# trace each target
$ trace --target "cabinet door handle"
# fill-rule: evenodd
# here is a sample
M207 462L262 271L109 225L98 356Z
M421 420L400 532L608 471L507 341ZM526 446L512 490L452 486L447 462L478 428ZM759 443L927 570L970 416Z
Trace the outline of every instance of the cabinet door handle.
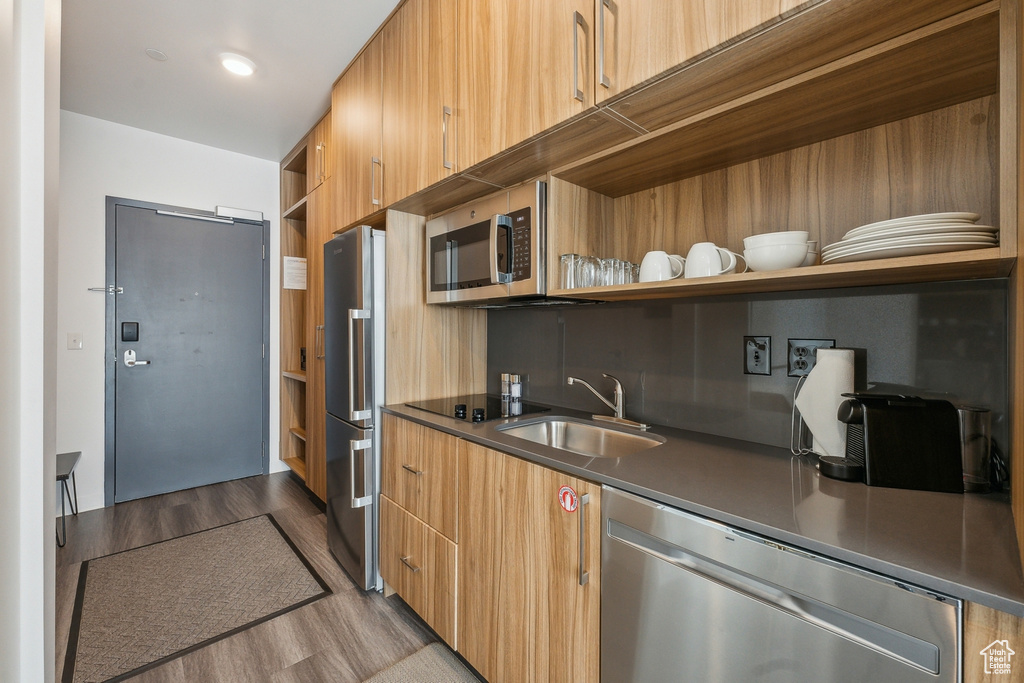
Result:
M442 112L442 159L444 168L450 170L453 168L453 162L448 158L449 138L449 122L452 114L452 110L449 106L444 106Z
M315 342L315 357L318 359L325 359L325 351L323 341L323 337L325 326L323 325L316 325Z
M423 474L423 470L417 470L406 464L402 464L402 468L411 473L415 475L419 476Z
M605 8L610 9L611 5L610 0L596 0L598 5L597 8L597 13L599 20L598 37L599 35L598 60L599 82L604 88L610 88L610 81L605 72Z
M585 586L589 581L589 572L585 570L586 562L586 520L585 513L587 505L589 504L590 494L586 493L579 497L578 511L579 517L579 586Z
M420 573L420 568L410 563L409 560L412 556L403 556L405 557L400 557L400 561L414 573Z
M584 92L579 88L580 59L579 56L579 26L586 30L586 24L583 15L578 11L574 11L573 34L573 98L581 102L585 102Z
M381 160L377 157L371 157L371 167L370 172L371 188L371 204L374 206L380 206L381 200L377 197L376 184L376 175L374 170L375 166L381 166L381 177L382 175L382 167Z

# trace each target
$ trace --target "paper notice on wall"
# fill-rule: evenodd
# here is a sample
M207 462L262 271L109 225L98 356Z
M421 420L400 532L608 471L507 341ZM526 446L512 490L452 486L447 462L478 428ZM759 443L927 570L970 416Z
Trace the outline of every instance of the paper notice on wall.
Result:
M283 270L282 275L283 289L304 290L307 288L307 262L306 258L285 256L283 259Z

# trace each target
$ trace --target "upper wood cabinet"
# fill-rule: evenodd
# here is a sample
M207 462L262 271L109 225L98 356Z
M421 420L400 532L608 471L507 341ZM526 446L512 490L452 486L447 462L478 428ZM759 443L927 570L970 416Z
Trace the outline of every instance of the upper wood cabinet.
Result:
M433 184L456 172L456 77L455 64L456 0L407 0L383 28L383 161L387 176L383 194L385 205L389 205Z
M596 101L600 103L702 53L724 44L744 33L779 16L803 3L807 0L751 0L744 2L733 0L702 0L698 2L673 0L596 0Z
M465 441L459 451L459 529L457 595L457 635L459 652L490 682L564 682L599 680L601 495L598 485Z
M333 152L331 148L332 132L332 115L329 111L316 125L309 135L307 145L307 193L311 191L322 184L326 179L330 177L333 169Z
M383 208L384 169L381 162L382 124L382 35L378 34L364 49L334 86L332 93L333 143L335 150L335 171L337 182L336 228L345 227L374 212Z
M459 164L465 169L578 114L593 106L593 30L594 0L461 0L458 9L458 80Z

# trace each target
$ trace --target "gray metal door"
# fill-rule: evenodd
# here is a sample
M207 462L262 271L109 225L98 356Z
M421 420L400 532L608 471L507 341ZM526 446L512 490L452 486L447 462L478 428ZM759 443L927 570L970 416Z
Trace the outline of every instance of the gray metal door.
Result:
M108 442L112 417L114 503L264 473L264 225L255 223L207 220L117 203L114 207L114 279L121 292L108 298L114 302L113 329L113 415L108 411Z

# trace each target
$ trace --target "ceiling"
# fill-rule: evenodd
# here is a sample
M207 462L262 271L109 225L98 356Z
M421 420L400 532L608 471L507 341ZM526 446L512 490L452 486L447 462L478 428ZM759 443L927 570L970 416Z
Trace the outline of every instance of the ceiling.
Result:
M330 89L334 81L397 4L398 0L64 0L62 9L61 109L269 160L280 161L330 106ZM256 72L247 78L233 75L221 66L217 56L225 51L241 54L256 62ZM152 47L168 55L166 61L156 61L145 54Z

